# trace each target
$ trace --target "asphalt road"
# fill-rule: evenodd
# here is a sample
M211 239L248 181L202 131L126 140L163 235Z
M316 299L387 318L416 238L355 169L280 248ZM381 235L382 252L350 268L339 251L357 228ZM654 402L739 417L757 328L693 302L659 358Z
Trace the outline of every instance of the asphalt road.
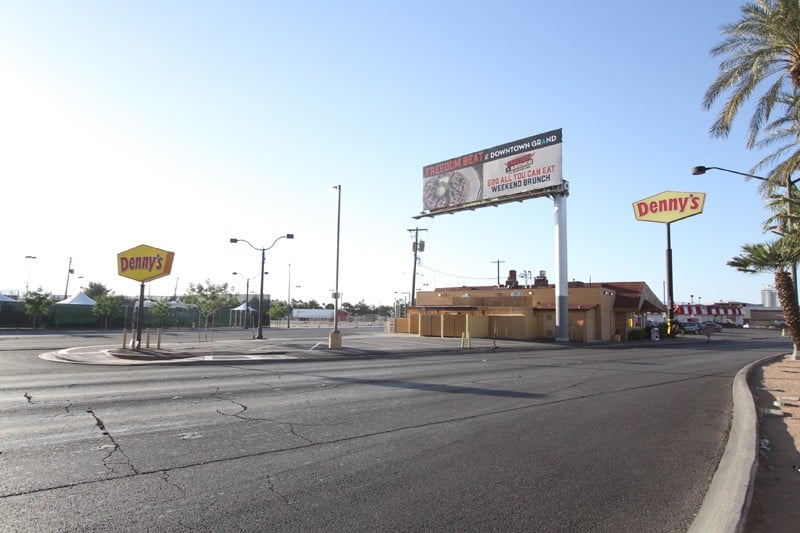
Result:
M279 361L111 367L73 365L40 360L37 354L58 348L113 343L101 334L0 336L0 529L14 531L94 530L113 531L300 531L409 530L484 531L685 531L698 509L725 446L731 415L731 383L737 371L751 361L788 350L791 341L772 333L738 330L717 335L665 341L599 345L498 342L498 349L457 350L452 340L378 336L362 329L363 354L352 359ZM325 340L328 331L270 330L267 335L299 345ZM382 352L370 358L370 345ZM343 342L356 339L346 330Z

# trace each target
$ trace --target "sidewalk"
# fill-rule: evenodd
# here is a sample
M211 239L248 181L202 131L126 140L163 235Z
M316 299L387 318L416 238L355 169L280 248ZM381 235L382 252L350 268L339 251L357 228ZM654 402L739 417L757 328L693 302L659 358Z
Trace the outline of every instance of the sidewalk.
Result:
M789 355L772 360L754 369L749 381L759 419L758 436L759 443L758 466L750 510L744 532L800 532L800 361L789 360Z

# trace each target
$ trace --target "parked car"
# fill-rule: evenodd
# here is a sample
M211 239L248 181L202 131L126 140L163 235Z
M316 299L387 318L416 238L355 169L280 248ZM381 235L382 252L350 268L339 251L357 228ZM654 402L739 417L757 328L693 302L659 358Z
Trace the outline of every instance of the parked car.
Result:
M702 333L702 325L697 322L688 322L680 324L680 328L681 327L685 333L698 334Z
M716 333L721 333L723 330L723 326L720 324L716 322L710 321L705 321L707 322L703 322L703 327L710 327L713 332Z

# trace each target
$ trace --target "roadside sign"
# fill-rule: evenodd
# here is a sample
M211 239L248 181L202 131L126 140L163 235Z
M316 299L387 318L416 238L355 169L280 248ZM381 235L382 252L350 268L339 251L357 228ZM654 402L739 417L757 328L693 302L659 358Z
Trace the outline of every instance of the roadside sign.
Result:
M174 257L174 252L168 251L145 245L140 245L117 254L118 275L125 277L144 283L150 281L166 276L170 274Z

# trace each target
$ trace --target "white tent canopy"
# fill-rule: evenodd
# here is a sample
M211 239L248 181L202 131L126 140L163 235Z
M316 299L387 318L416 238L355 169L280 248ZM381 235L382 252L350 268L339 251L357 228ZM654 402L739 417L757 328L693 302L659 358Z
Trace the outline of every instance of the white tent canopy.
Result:
M96 305L96 302L85 294L84 292L80 292L68 298L58 302L55 304L72 305L85 305L92 306Z
M257 312L257 310L251 307L245 302L236 307L229 310L232 315L231 325L246 327L251 323L253 313Z

